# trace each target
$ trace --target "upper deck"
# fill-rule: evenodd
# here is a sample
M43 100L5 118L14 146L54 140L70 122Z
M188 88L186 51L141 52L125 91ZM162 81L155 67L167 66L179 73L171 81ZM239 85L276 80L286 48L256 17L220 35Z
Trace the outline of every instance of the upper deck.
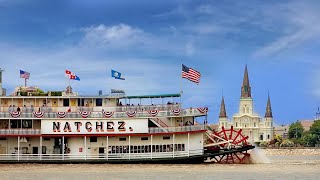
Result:
M64 94L66 95L56 96L0 96L0 119L9 119L13 118L34 119L71 118L73 119L78 118L108 118L112 119L117 118L141 118L164 117L199 116L203 116L207 114L207 108L192 108L182 109L182 105L175 100L180 97L180 94L149 95L139 96L81 96ZM165 98L172 98L172 100L165 103ZM156 99L161 100L161 103L154 102ZM151 101L149 103L141 102L147 100ZM135 104L131 103L135 100Z

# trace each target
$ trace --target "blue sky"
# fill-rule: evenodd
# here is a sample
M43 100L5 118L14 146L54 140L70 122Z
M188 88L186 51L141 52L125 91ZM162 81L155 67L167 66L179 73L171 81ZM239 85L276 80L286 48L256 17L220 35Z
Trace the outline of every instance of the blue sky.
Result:
M81 78L81 82L72 82L75 91L89 95L97 94L101 88L106 94L111 88L124 89L128 95L167 93L179 92L182 83L183 94L182 101L186 107L195 106L206 106L210 107L209 122L216 124L222 93L225 97L226 107L229 118L238 111L240 91L245 64L248 65L249 75L256 112L264 116L268 91L270 94L275 124L285 124L301 119L313 119L320 100L320 63L319 59L320 35L320 1L315 1L173 1L118 1L90 1L72 0L68 1L18 0L0 0L0 67L5 70L3 86L10 92L18 85L23 85L23 79L19 79L19 69L26 70L32 74L28 85L36 85L45 90L62 90L68 85L64 72L65 68L71 70ZM201 72L202 76L200 86L181 78L181 62ZM126 77L126 81L118 81L110 78L110 69L118 70Z

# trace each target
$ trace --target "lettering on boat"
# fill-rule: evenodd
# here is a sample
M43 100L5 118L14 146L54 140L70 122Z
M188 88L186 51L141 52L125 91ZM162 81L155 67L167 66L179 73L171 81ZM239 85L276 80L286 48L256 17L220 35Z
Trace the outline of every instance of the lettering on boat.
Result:
M131 119L129 120L87 120L83 121L75 120L50 120L42 121L41 126L41 133L44 134L98 134L131 133L148 133L148 119Z

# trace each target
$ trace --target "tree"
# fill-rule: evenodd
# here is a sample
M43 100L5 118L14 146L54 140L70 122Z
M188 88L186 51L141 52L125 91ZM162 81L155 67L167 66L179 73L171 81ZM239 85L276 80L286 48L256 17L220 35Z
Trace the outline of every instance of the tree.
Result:
M283 140L281 135L275 135L274 137L275 143L278 142L280 143L278 144L281 144Z
M313 135L315 136L316 142L314 143L320 143L320 120L318 120L314 121L314 122L310 128L309 132Z
M301 122L294 122L296 123L292 123L289 127L289 132L288 130L289 136L289 138L293 138L297 139L301 138L304 130L302 125Z
M318 139L316 135L311 133L310 131L303 133L301 140L301 144L303 144L303 145L308 147L313 146L311 147L315 146L316 142L317 144L317 139Z
M320 120L318 120L314 121L314 122L310 128L309 132L310 130L310 133L318 135L320 135Z

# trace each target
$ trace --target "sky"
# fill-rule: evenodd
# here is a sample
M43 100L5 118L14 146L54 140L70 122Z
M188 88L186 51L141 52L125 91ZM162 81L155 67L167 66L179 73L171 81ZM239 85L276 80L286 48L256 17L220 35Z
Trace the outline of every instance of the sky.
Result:
M257 1L253 0L239 1L149 1L98 0L94 1L74 0L65 1L59 0L52 1L38 0L0 0L0 67L6 70L3 74L3 87L7 89L7 94L13 91L14 87L24 84L24 80L19 77L19 70L25 70L31 73L28 85L38 86L44 90L64 90L69 83L63 71L67 69L75 73L82 81L71 81L73 89L83 95L97 95L100 89L107 95L111 89L124 89L127 95L178 93L183 90L181 101L185 108L208 106L209 110L208 123L217 123L222 94L225 98L227 117L232 117L238 110L241 87L245 65L247 65L254 103L254 110L264 117L268 93L270 94L275 125L286 124L302 119L314 119L320 100L320 63L319 59L320 35L320 1L285 1ZM181 77L181 63L200 72L202 76L199 86ZM121 72L126 79L124 81L112 79L110 73L111 69Z

